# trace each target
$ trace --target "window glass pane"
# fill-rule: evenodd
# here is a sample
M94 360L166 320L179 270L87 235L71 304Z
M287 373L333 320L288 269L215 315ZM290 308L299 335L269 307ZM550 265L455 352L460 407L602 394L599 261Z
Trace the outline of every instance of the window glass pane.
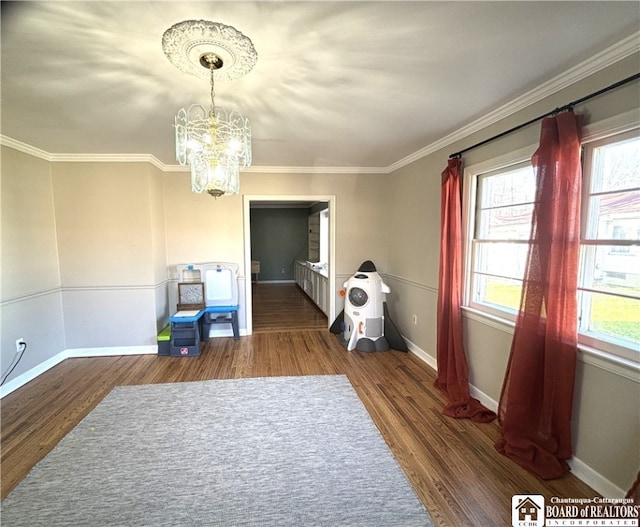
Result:
M479 177L479 185L481 192L480 206L482 209L522 203L529 203L534 201L535 195L535 178L532 166L526 166L502 172L498 174L487 174Z
M531 229L531 220L533 208L533 203L513 206L487 209L481 211L480 216L478 238L483 239L508 240L529 240Z
M582 278L581 283L583 288L617 292L640 297L640 246L623 246L603 245L601 246L583 246L582 262L583 260ZM618 291L614 288L622 288L627 291Z
M595 337L604 339L639 350L640 346L640 300L603 293L583 292L582 297L583 314L581 322L581 332L588 333Z
M593 148L593 169L591 189L591 193L606 192L640 187L640 138L636 137L626 140Z
M485 304L501 309L506 309L515 312L519 309L521 290L521 282L516 280L512 280L505 278L477 274L476 277L474 300L476 303Z
M626 240L640 240L640 190L631 191L592 196L589 201L589 220L590 224L587 230L587 239Z
M516 279L522 279L526 263L528 244L518 243L487 243L477 242L475 246L476 248L476 264L475 271L485 274L491 274Z

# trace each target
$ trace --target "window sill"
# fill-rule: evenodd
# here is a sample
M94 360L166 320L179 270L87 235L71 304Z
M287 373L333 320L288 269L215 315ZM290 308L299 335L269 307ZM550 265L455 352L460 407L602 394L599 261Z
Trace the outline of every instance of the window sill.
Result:
M578 348L578 360L633 381L640 384L640 363L617 356L579 343ZM491 327L508 334L513 335L515 322L468 307L462 307L463 317Z

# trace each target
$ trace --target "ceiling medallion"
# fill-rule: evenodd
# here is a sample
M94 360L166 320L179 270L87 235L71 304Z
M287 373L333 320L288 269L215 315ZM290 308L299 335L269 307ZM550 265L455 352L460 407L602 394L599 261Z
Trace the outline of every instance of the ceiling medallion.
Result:
M171 63L183 72L205 79L209 79L209 71L201 66L200 57L208 53L214 53L222 59L225 68L217 70L214 75L216 81L224 81L237 79L247 74L253 68L257 61L257 54L251 40L233 27L220 23L203 20L187 20L177 23L165 31L162 38L162 49Z

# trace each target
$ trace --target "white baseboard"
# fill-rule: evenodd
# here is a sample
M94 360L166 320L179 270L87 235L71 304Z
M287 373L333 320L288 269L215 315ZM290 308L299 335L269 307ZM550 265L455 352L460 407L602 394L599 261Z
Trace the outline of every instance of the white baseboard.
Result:
M417 356L420 359L437 372L437 359L429 354L414 343L405 338L404 339L407 343L410 352ZM469 387L471 396L479 400L484 406L493 411L496 412L498 407L498 402L494 400L486 394L470 383Z
M605 497L612 498L623 498L625 495L625 491L614 484L602 475L578 458L574 457L567 461L573 475L591 487L598 493ZM410 352L420 359L433 369L437 371L437 360L412 342L405 338ZM470 383L470 394L481 402L484 406L497 413L499 403Z
M209 339L214 338L233 337L233 329L211 329L209 333ZM248 334L245 328L239 328L239 336L247 336Z
M94 357L110 356L129 355L152 354L157 354L158 348L157 344L155 345L133 346L99 347L93 348L75 348L65 350L67 354L67 358Z
M572 472L575 476L595 490L604 497L611 498L624 498L627 492L614 484L581 460L573 456L568 462Z
M16 390L50 369L68 358L91 357L145 354L157 354L157 345L147 345L145 346L100 347L98 348L78 348L66 349L11 380L0 388L0 399Z
M437 362L435 357L433 357L419 347L414 343L405 337L403 338L407 344L409 351L415 355L433 369L437 371Z
M20 375L0 387L0 399L24 385L63 361L68 357L66 350L57 354Z
M474 385L470 384L469 387L470 395L480 401L485 407L494 412L497 412L498 410L499 403L480 390Z
M4 385L0 387L0 399L16 390L63 361L69 358L96 357L116 356L150 354L157 354L158 348L157 344L153 345L127 346L83 348L72 348L64 350L13 379ZM210 338L223 337L232 337L233 333L231 329L226 330L222 329L217 329L210 332ZM239 332L239 336L247 336L246 329L242 328Z

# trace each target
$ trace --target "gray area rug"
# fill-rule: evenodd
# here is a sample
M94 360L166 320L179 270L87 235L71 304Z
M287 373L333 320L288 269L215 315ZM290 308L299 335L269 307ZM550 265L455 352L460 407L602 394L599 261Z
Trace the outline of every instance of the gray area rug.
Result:
M1 519L2 527L21 526L270 526L305 527L309 526L392 527L432 526L431 519L345 375L260 378L117 387L50 452L2 502Z

